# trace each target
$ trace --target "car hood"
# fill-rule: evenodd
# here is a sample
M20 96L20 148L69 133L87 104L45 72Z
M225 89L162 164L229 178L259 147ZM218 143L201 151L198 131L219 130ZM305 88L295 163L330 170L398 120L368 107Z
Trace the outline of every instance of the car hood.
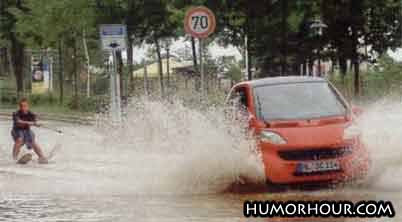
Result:
M345 128L348 124L348 121L344 120L340 120L330 123L324 123L320 121L312 122L304 121L306 122L298 122L298 124L288 124L288 126L283 127L283 125L277 125L267 129L271 131L276 132L282 136L288 143L284 146L291 147L319 147L336 145L344 143L343 137Z

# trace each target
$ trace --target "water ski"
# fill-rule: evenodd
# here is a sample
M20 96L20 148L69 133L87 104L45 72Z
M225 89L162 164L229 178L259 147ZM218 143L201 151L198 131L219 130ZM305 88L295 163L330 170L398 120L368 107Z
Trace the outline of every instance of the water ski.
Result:
M22 157L18 159L17 163L20 164L25 164L29 163L32 159L32 155L31 153L27 153L23 155L22 156Z
M61 144L57 144L53 147L52 151L51 149L47 156L47 160L50 160L54 158L55 153L59 151L61 148Z

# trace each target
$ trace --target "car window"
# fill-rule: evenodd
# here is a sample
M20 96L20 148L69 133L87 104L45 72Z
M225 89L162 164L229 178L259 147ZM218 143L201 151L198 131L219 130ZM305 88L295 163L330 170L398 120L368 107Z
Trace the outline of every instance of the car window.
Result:
M339 97L327 82L307 82L305 83L300 83L284 84L260 86L255 88L257 117L267 121L272 120L285 120L310 119L334 116L346 115L346 106L340 101Z
M232 106L242 106L243 108L247 108L248 106L248 100L246 90L245 88L241 87L242 88L238 88L234 89L230 95L228 103Z

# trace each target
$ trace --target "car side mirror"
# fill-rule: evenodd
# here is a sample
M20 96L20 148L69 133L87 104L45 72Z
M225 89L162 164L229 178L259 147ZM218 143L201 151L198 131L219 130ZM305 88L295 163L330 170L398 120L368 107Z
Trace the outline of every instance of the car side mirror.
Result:
M360 107L356 106L352 106L351 110L353 114L357 116L361 116L364 112L364 110Z
M259 121L254 115L250 114L249 119L249 123L250 127L259 128L265 128L266 126L263 122Z

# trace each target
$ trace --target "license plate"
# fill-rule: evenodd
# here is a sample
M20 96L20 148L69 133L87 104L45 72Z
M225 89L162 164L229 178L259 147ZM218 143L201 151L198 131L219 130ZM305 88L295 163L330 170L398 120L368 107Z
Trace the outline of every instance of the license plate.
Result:
M340 165L338 161L334 160L330 160L326 161L316 161L301 163L300 162L297 166L296 172L299 173L314 173L321 172L336 171L340 170Z

